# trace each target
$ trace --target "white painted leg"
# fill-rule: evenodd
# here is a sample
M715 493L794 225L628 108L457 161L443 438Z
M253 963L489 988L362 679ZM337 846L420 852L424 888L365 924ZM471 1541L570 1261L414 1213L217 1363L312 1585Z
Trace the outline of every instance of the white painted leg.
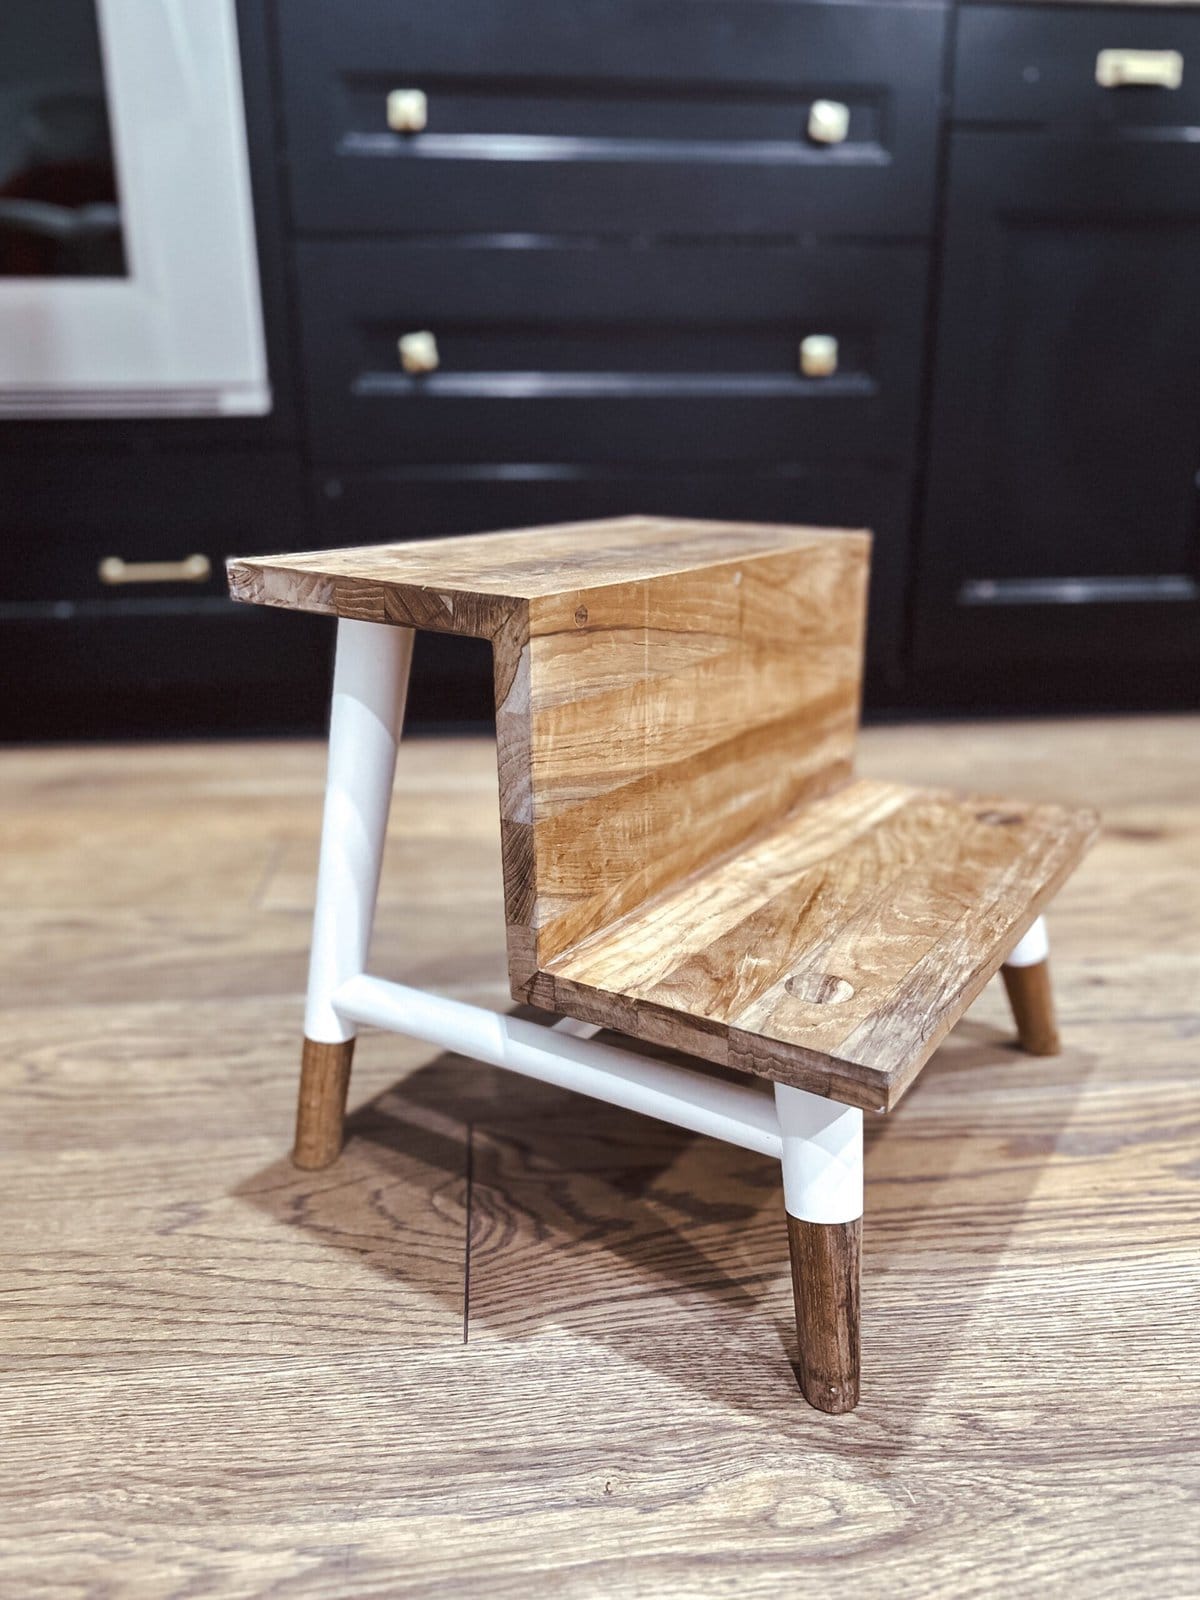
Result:
M1032 966L1047 960L1049 953L1048 934L1044 917L1039 915L1005 961L1005 966L1017 968Z
M1020 1044L1026 1052L1036 1055L1050 1055L1058 1053L1060 1047L1055 1017L1048 961L1049 943L1044 917L1039 916L1014 948L1000 970L1016 1023Z
M775 1083L775 1101L782 1139L782 1166L785 1208L789 1215L803 1221L828 1224L855 1221L863 1214L863 1114L860 1108L847 1106L807 1091Z
M326 788L305 1019L305 1036L294 1160L302 1167L327 1166L339 1152L356 1025L336 1012L332 998L346 980L364 973L367 961L413 643L412 629L342 619L338 624Z
M776 1109L782 1137L782 1162L794 1298L801 1388L808 1402L825 1413L845 1413L858 1405L860 1382L860 1277L863 1194L863 1112L785 1085L775 1084Z

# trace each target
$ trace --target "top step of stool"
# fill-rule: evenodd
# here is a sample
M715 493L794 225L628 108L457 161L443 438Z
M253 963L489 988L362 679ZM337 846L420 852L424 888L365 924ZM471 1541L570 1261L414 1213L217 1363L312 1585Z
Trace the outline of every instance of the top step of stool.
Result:
M552 599L586 588L614 587L701 572L743 559L828 546L830 539L848 537L865 565L869 534L815 528L634 517L420 541L230 561L230 590L235 599L372 621L401 623L434 631L491 638L518 603Z
M860 532L638 518L231 562L230 589L236 599L492 640L509 965L514 997L859 1105L888 1108L1077 861L1094 831L1090 814L850 782L859 706L869 535Z

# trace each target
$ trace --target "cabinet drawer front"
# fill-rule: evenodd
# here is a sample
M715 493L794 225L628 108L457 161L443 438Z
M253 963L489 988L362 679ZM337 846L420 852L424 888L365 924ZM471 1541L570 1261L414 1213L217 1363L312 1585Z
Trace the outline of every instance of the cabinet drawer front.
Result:
M0 739L25 739L200 735L235 731L319 733L326 724L334 631L327 618L270 611L213 598L188 607L169 601L106 612L81 608L72 613L7 617L0 631L0 676L7 689L0 717Z
M545 245L504 249L310 243L299 250L302 320L314 454L319 461L541 461L687 459L790 461L838 458L907 462L913 447L927 263L923 246L829 247L813 251L743 247L627 249ZM801 372L801 345L820 356L832 340L833 367L819 358L808 377ZM415 347L437 362L432 371L405 371L404 362Z
M920 234L929 229L945 17L941 5L797 5L789 0L616 0L586 9L552 0L480 0L465 24L461 9L435 0L357 0L349 7L318 0L288 0L278 8L294 216L302 230L387 233L781 234L803 232ZM844 137L838 114L822 122L818 100L847 109Z
M1200 639L1200 358L1200 146L1184 141L1063 140L1041 135L956 132L952 142L919 587L915 607L915 662L926 673L964 663L1094 661L1097 674L1089 693L1117 698L1113 679L1127 665L1197 658Z
M1155 127L1180 128L1200 125L1200 14L1177 7L1064 6L1047 9L1015 6L963 6L957 33L953 116L965 121L1084 127L1091 131L1128 129L1131 136ZM1178 87L1167 86L1178 77Z
M0 479L0 532L11 555L4 597L14 615L31 606L122 610L129 614L154 603L223 602L228 590L223 565L227 556L265 548L294 548L306 538L302 475L292 457L260 453L169 452L27 455L9 460Z

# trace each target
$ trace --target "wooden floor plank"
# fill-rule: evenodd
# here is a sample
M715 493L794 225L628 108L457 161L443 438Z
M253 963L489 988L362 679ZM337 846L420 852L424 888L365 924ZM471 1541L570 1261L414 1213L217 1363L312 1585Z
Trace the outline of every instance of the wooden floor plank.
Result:
M1000 985L991 984L892 1117L867 1119L863 1403L853 1416L819 1416L797 1394L782 1203L770 1162L390 1037L366 1035L356 1052L347 1153L326 1173L296 1174L287 1162L298 1058L300 999L322 781L322 751L312 743L12 752L0 757L0 1092L0 1592L17 1596L371 1596L628 1597L853 1593L906 1600L1196 1595L1200 1570L1196 1147L1200 1124L1200 721L1164 718L868 731L862 767L909 782L1096 799L1107 819L1103 840L1049 921L1064 1055L1039 1061L1016 1053ZM493 753L485 743L423 741L403 751L396 808L419 842L395 840L383 889L378 969L496 1005L507 995ZM252 887L213 859L236 834Z

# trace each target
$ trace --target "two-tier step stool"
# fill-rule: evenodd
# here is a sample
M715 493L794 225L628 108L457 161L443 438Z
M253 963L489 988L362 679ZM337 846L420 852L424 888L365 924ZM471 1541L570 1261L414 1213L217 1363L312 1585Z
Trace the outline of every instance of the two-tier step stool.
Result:
M870 535L858 532L633 518L516 532L233 561L230 592L247 601L339 617L328 768L294 1160L303 1167L326 1166L339 1154L353 1043L359 1024L380 1026L780 1158L790 1243L802 1388L814 1407L842 1413L858 1402L863 1111L889 1112L986 981L1002 966L1022 1043L1037 1054L1057 1049L1040 911L1081 858L1097 827L1092 812L853 778ZM424 993L368 973L368 952L414 629L478 636L492 641L508 961L513 997L562 1017L552 1028ZM639 1054L633 1040L674 1047L696 1063L677 1066ZM592 1038L602 1028L626 1036L627 1048ZM706 1071L704 1062L738 1070L748 1081Z

